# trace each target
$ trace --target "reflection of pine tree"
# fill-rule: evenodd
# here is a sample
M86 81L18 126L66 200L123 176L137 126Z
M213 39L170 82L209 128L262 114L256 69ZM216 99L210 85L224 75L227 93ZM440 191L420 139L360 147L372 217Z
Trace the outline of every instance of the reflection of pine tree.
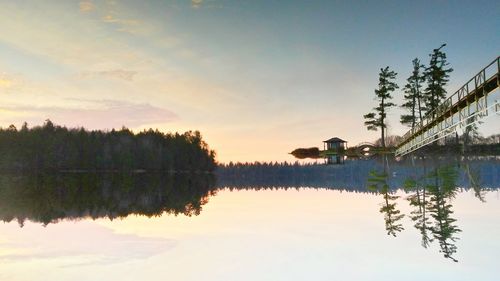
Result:
M412 211L411 211L409 216L415 224L414 225L416 229L420 232L422 239L421 244L426 249L433 240L429 235L428 231L430 227L429 218L427 214L427 208L426 204L427 202L425 185L420 185L418 181L412 178L409 178L405 181L404 186L406 191L415 191L415 194L410 195L407 199L409 202L410 206L416 208Z
M438 241L442 252L446 258L449 258L456 262L458 261L452 255L456 253L457 248L454 242L459 239L455 234L462 231L455 225L456 219L452 218L453 211L451 210L452 205L447 202L456 196L456 186L455 182L458 176L458 175L454 167L450 166L446 166L435 169L429 176L429 177L433 182L427 185L430 196L428 210L434 220L434 223L430 229L434 238Z
M382 194L384 200L381 205L380 212L384 214L385 225L388 235L396 236L397 232L401 232L404 229L400 221L404 216L396 207L397 204L394 202L400 197L391 194L389 190L389 186L387 182L387 173L384 166L384 172L371 171L369 175L368 182L368 189L372 191L376 191Z
M385 192L383 195L385 205L382 206L380 210L381 213L385 213L384 217L385 221L386 229L389 235L396 236L396 232L400 232L404 229L402 225L399 221L404 217L404 214L400 214L400 211L396 207L396 203L390 203L390 201L393 202L399 198L399 196L395 196Z
M476 167L472 167L467 157L465 157L463 166L464 168L465 174L469 181L470 186L474 191L475 197L479 199L482 202L486 202L485 197L485 192L481 186L480 181L480 175L479 171Z

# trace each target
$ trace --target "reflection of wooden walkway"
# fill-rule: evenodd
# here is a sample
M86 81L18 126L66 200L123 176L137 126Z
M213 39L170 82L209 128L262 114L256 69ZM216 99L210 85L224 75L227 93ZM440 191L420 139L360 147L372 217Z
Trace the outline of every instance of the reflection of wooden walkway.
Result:
M416 127L406 133L397 147L396 156L402 156L447 136L455 133L458 127L465 128L476 124L483 118L500 113L500 101L496 100L489 104L488 99L489 94L499 87L500 79L499 75L500 65L500 57L497 57L494 61L484 68L457 91L453 95L449 97L435 110L426 115Z

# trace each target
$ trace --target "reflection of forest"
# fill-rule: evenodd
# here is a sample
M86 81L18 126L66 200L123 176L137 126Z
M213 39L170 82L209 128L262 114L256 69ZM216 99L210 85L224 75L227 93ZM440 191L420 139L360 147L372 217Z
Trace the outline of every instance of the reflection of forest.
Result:
M269 163L231 164L220 166L216 171L218 187L243 188L247 189L270 188L294 188L301 187L334 189L358 192L367 192L369 175L371 171L379 171L384 169L382 159L371 159L367 160L360 160L346 161L346 165L331 165L315 164L303 165L284 163ZM458 170L457 185L466 189L473 186L468 172L465 168L465 163L477 178L483 190L491 189L500 187L500 160L481 158L460 163L464 168ZM387 180L390 190L395 190L404 186L406 179L416 173L423 173L425 168L421 165L413 166L406 162L399 162L389 159L389 168ZM451 163L455 160L445 160Z
M133 214L149 216L159 216L163 214L173 214L198 215L210 196L215 195L218 189L239 189L322 188L348 191L377 193L382 196L380 211L384 216L385 227L388 234L393 236L412 227L403 227L404 217L409 218L421 236L421 243L426 249L433 241L438 244L445 257L455 260L457 234L461 231L453 214L452 199L462 190L472 190L479 200L484 201L484 191L500 188L500 161L493 159L480 159L455 161L439 158L398 162L387 158L353 161L347 161L345 165L332 166L322 165L272 164L261 163L247 164L233 164L222 166L216 171L217 185L214 175L201 173L180 173L174 174L152 173L76 173L0 174L0 220L5 222L18 221L21 226L27 220L45 224L54 223L64 219L75 220L85 218L121 218ZM412 209L407 215L399 211L400 198L407 199ZM395 194L399 190L404 190L404 193Z
M95 173L73 174L0 175L0 219L5 222L17 220L21 226L26 219L45 224L56 222L61 219L98 218L106 217L112 219L137 214L149 216L158 216L164 213L175 214L198 215L203 204L207 203L208 197L215 194L213 175L199 174L165 174L155 173L145 174Z

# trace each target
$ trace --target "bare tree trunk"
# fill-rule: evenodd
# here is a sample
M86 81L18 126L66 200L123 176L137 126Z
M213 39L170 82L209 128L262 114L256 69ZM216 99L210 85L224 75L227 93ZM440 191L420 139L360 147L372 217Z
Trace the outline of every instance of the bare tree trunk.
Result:
M382 96L381 105L381 110L380 115L381 113L381 120L380 124L381 128L381 143L383 148L385 148L386 147L385 142L385 123L384 117L385 113L384 104L384 99Z
M385 140L385 129L382 125L381 132L381 144L384 149L386 147Z

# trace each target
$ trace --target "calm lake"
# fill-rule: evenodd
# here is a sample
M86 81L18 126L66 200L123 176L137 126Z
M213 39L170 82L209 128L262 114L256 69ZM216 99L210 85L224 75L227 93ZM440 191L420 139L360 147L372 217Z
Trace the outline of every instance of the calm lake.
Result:
M0 271L0 280L288 280L499 280L498 254L500 250L500 159L476 157L467 159L448 159L440 158L399 161L384 159L348 161L343 165L233 165L220 168L215 175L197 174L164 175L160 174L74 174L0 175Z

